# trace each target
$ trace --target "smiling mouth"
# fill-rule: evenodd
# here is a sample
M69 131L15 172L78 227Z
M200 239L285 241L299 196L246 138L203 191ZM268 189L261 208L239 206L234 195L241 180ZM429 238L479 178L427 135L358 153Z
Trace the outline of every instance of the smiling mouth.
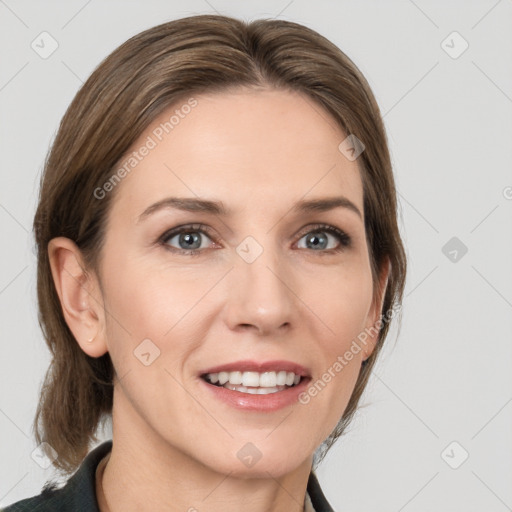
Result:
M277 393L295 387L305 378L293 372L289 372L283 371L258 372L248 371L243 372L239 371L227 372L209 373L201 375L201 378L209 384L242 393L263 395Z

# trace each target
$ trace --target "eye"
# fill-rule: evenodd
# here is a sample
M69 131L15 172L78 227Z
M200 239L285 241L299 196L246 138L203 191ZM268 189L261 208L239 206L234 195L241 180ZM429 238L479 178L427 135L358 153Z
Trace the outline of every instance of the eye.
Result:
M177 253L195 256L200 255L203 251L217 244L213 239L213 234L208 226L201 224L194 225L189 225L179 226L165 232L159 239L159 243L169 250ZM333 226L332 225L319 225L309 226L299 240L298 244L298 248L303 249L309 249L319 253L340 252L351 245L351 238L343 231Z
M298 248L312 249L317 252L327 251L338 252L350 246L351 244L351 237L341 230L333 226L327 225L316 225L318 226L309 227L309 230L304 237L303 235L298 243ZM300 245L303 240L304 244Z
M160 239L160 243L172 250L186 254L200 254L201 250L207 249L209 245L208 240L210 243L214 243L208 234L208 227L200 224L201 225L190 225L178 227L166 232Z

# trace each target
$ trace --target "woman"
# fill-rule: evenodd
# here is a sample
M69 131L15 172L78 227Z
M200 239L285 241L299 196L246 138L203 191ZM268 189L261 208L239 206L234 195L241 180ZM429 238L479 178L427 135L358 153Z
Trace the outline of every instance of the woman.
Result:
M12 505L5 510L156 511L331 511L313 471L352 418L403 294L406 265L396 217L396 195L384 128L374 96L357 67L333 44L305 26L278 20L259 20L247 23L229 17L204 15L168 22L133 37L107 57L78 92L64 117L46 163L34 225L38 254L38 294L41 326L53 356L35 419L36 440L57 469L71 477L62 489L49 482L40 495ZM100 424L112 415L113 437L87 454Z

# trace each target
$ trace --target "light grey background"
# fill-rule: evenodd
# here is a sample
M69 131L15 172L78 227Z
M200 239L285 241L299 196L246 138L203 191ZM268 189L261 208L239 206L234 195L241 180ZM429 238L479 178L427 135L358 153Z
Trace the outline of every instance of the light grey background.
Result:
M104 57L133 34L170 19L216 11L246 19L276 17L302 23L325 35L347 53L366 75L384 114L401 201L402 229L409 258L409 271L400 337L391 336L350 432L339 441L317 472L326 495L336 510L347 512L388 511L499 512L512 509L512 386L511 357L512 309L512 0L448 1L313 1L297 0L239 2L224 0L173 1L28 1L0 0L0 232L0 324L1 332L0 446L0 506L38 493L53 471L39 467L30 457L35 446L30 429L40 385L50 358L38 327L35 300L35 264L31 228L42 162L62 115L80 85ZM60 45L53 54L44 60L30 46L46 30ZM442 249L453 236L456 245ZM462 257L461 242L469 249ZM466 43L470 46L455 59Z

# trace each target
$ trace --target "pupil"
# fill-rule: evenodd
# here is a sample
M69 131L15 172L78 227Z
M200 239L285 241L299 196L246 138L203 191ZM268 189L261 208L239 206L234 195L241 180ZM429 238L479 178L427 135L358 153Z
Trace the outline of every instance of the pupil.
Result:
M180 243L183 241L186 245L188 249L193 248L198 248L200 247L200 243L199 236L196 234L185 233L180 236Z
M326 237L322 235L314 234L315 235L311 235L308 239L308 245L310 242L313 247L317 247L322 244L322 248L325 248L325 243L327 242L327 238Z

